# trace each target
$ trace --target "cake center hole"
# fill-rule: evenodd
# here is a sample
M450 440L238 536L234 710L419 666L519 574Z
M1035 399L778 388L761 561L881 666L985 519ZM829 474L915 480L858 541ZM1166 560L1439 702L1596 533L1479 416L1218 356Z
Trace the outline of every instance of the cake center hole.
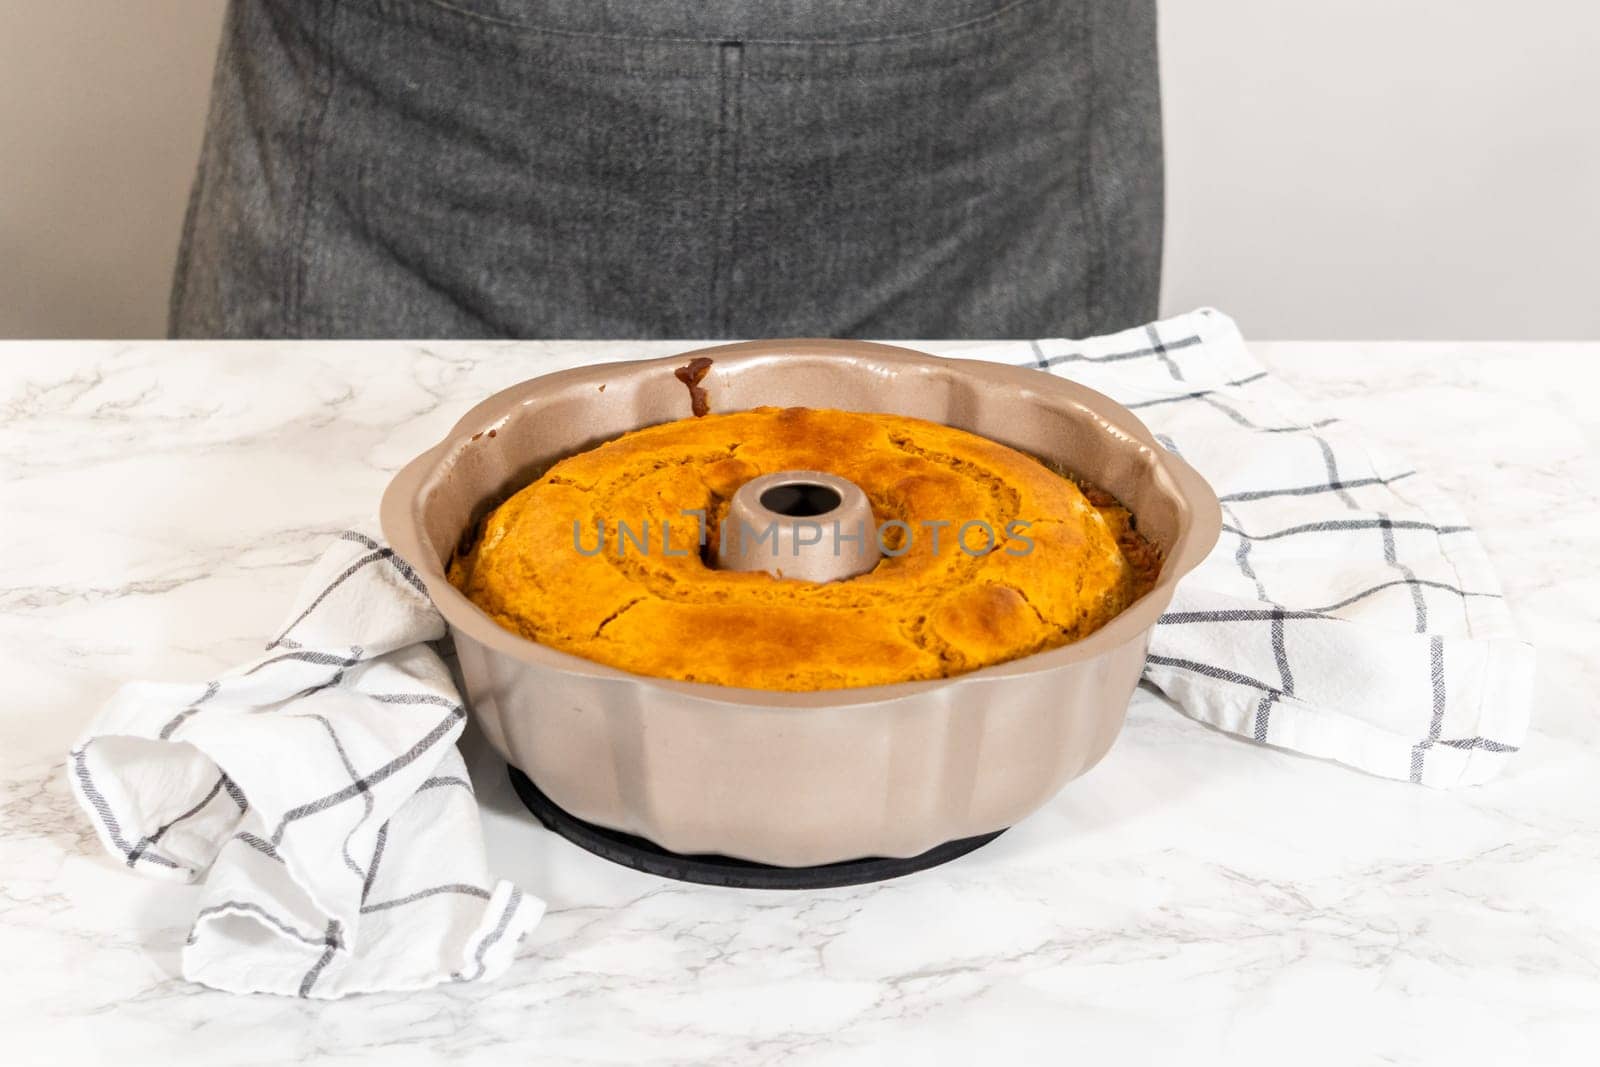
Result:
M826 514L838 508L842 501L840 494L830 487L816 483L796 482L771 487L760 495L760 504L767 510L786 517L811 517Z

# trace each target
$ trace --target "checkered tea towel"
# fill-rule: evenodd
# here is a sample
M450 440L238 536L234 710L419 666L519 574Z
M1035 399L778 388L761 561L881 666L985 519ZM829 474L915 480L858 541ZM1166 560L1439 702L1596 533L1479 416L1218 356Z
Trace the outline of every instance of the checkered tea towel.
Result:
M1183 582L1154 632L1144 676L1193 717L1236 735L1344 763L1375 774L1441 787L1482 782L1500 771L1521 743L1528 725L1533 679L1533 649L1517 638L1483 547L1456 510L1422 475L1370 447L1349 427L1306 409L1298 397L1251 358L1233 321L1216 311L1202 310L1114 335L1082 341L1015 342L975 352L977 357L1034 367L1081 382L1132 408L1164 446L1184 457L1209 480L1223 504L1224 530L1216 551Z
M131 869L159 878L204 882L181 964L184 977L219 989L324 998L492 977L509 967L518 938L540 920L543 903L487 873L475 798L456 742L466 714L445 665L429 645L446 632L415 574L388 549L358 533L347 533L315 564L289 621L262 658L203 685L130 684L114 695L69 756L69 777L104 846Z

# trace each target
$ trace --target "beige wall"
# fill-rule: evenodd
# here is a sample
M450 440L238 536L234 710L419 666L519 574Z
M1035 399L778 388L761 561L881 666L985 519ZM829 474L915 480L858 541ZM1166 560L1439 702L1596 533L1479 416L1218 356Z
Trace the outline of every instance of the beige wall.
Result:
M1454 0L1354 0L1317 4L1264 0L1162 0L1162 36L1169 161L1168 249L1164 306L1173 311L1204 303L1228 309L1257 337L1600 337L1600 66L1590 53L1600 34L1600 6L1586 0ZM183 206L199 145L209 71L222 10L221 0L0 0L0 336L158 337Z
M1174 309L1209 303L1227 309L1254 336L1288 338L1600 338L1600 61L1600 5L1590 0L1343 0L1163 0L1161 27L1169 174L1165 305Z
M198 153L211 68L224 5L215 0L0 0L0 337L144 337L164 335L167 293L183 210Z

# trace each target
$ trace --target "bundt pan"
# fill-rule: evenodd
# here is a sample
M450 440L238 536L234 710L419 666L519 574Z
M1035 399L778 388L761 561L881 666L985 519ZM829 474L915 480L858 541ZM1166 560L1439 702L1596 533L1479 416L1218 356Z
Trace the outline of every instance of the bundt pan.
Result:
M471 708L489 741L565 812L682 854L717 854L770 865L801 867L872 857L913 857L948 842L998 831L1022 819L1104 756L1122 726L1156 620L1169 603L1175 584L1204 558L1220 534L1220 505L1194 469L1162 447L1131 412L1092 390L1032 369L946 358L864 342L801 340L733 344L664 359L597 365L546 375L504 390L471 409L444 440L407 465L385 491L380 517L388 542L420 575L453 636ZM446 580L450 557L479 516L554 461L635 429L690 415L690 395L673 371L699 355L713 360L703 384L713 412L769 405L825 407L916 416L979 433L1073 472L1111 492L1133 511L1141 533L1164 550L1165 564L1155 587L1100 630L1079 642L946 679L800 693L733 688L635 675L530 642L499 627Z

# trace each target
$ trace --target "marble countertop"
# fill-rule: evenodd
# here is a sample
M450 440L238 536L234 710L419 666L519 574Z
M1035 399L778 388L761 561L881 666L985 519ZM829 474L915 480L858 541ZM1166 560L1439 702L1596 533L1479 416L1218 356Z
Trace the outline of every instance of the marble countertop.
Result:
M442 434L472 401L577 352L601 359L680 352L690 343L14 343L0 344L0 1030L4 1063L244 1063L795 1062L1261 1061L1291 1052L1296 1063L1594 1063L1600 1042L1600 724L1594 695L1600 682L1600 419L1600 344L1262 344L1254 352L1294 386L1424 470L1454 494L1497 562L1513 614L1541 654L1533 730L1511 771L1490 785L1442 793L1245 743L1190 722L1149 691L1137 694L1125 733L1102 765L991 845L939 870L880 885L790 895L693 887L616 868L542 831L521 811L482 745L469 745L495 868L551 904L511 971L496 983L325 1003L217 994L176 978L191 890L139 879L106 857L68 792L62 756L91 713L123 679L198 680L251 655L282 614L306 564L335 530L370 523L388 474ZM972 343L918 346L954 354Z

